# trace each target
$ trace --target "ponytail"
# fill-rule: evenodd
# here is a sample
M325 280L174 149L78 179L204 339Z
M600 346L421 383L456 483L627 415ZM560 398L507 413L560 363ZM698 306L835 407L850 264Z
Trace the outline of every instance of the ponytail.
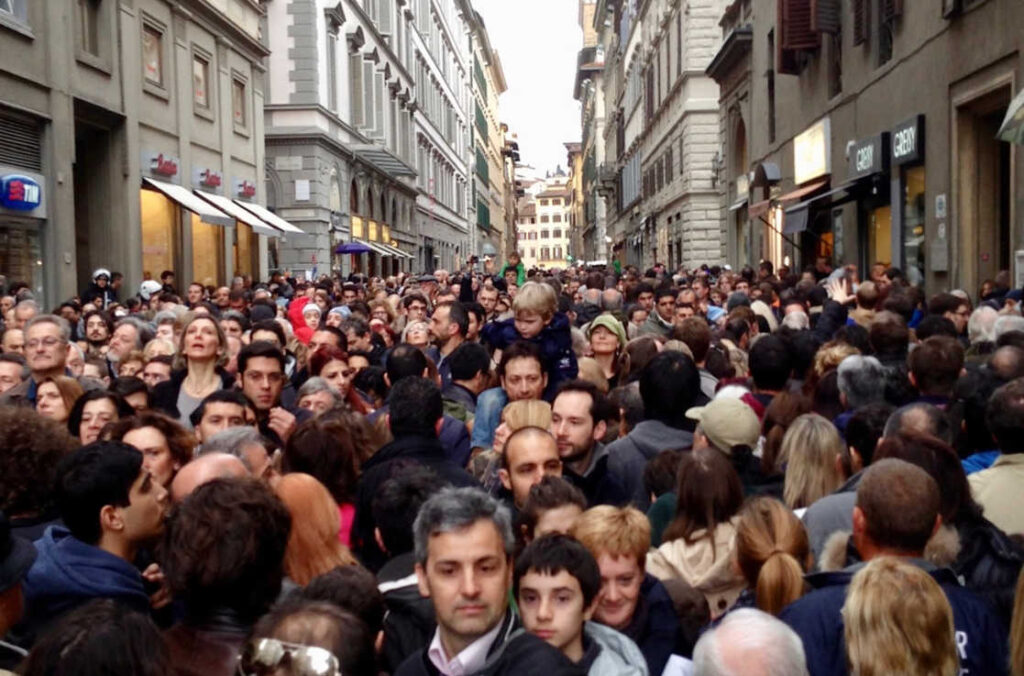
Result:
M774 550L765 561L758 573L755 590L756 604L759 609L776 617L784 607L801 597L805 590L804 572L796 558L788 552Z

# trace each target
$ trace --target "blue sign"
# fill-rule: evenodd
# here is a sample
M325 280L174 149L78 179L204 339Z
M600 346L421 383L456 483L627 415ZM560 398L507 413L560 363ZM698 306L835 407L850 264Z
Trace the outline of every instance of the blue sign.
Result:
M38 182L28 176L20 175L8 175L0 178L0 206L13 210L30 211L39 207L42 201L42 189Z

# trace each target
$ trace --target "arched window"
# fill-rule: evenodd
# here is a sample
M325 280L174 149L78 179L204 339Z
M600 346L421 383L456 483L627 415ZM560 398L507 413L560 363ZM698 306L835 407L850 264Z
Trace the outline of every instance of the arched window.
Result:
M360 212L359 205L358 187L356 182L353 178L350 189L350 210L351 214L357 214Z

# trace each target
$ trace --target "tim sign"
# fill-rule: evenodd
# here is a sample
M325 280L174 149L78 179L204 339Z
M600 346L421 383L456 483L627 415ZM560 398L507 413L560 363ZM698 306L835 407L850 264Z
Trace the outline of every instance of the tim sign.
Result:
M0 206L11 210L32 211L40 206L42 199L42 189L38 182L28 176L18 175L8 175L0 178Z

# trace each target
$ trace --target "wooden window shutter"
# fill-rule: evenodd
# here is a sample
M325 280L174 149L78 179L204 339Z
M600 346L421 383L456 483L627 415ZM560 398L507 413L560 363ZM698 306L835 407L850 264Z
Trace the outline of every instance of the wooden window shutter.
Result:
M781 38L780 43L783 50L808 50L817 49L820 45L820 35L812 29L812 0L779 0L779 24L781 31Z
M840 0L811 0L811 12L812 30L819 33L838 34L840 31L841 15L841 4Z
M853 45L859 45L865 43L869 40L870 32L870 8L871 0L852 0L853 22Z
M884 21L891 21L903 14L903 0L880 0L880 9L881 19Z

